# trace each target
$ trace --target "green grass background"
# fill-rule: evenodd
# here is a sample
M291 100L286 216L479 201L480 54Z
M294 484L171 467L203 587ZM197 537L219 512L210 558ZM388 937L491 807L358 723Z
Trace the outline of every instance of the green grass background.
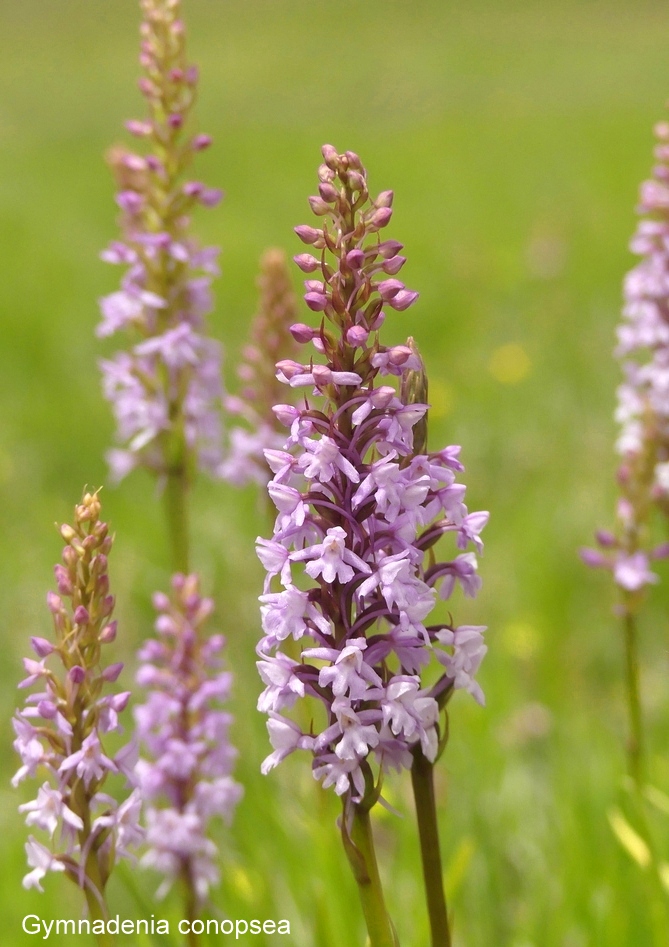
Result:
M314 191L321 143L361 153L374 190L394 188L396 210L389 233L406 244L406 283L422 293L411 313L391 315L386 339L400 341L412 333L426 356L433 399L430 446L462 442L470 509L490 509L481 598L457 605L457 617L489 625L489 652L480 675L489 703L484 711L463 693L452 704L450 745L440 765L440 814L457 947L662 947L669 935L651 931L647 879L615 841L606 818L611 806L623 804L624 732L621 647L608 577L584 570L575 553L596 527L610 524L615 497L612 410L618 371L611 356L638 184L651 167L652 129L669 94L669 9L659 1L587 0L412 0L184 0L191 56L202 68L198 125L216 139L199 164L204 179L227 190L224 204L196 219L201 238L223 246L223 268L211 330L224 342L230 380L254 307L258 255L269 244L300 252L291 227L309 220L306 196ZM9 724L29 635L50 632L44 599L61 546L52 522L67 520L84 484L102 485L113 422L99 392L96 298L113 288L119 272L98 262L98 252L115 233L113 191L101 153L122 135L123 119L141 115L136 62L138 12L133 0L0 0L0 642L0 831L0 942L8 947L39 942L20 930L23 916L79 917L79 893L55 874L46 879L46 894L23 891L25 829L15 808L34 788L8 786L15 765ZM229 663L236 672L234 739L243 750L237 772L247 791L232 828L221 835L225 867L218 903L230 917L290 918L293 936L265 941L308 947L363 947L364 938L357 896L335 829L337 801L314 790L306 758L290 760L266 779L258 774L267 743L263 719L254 709L260 687L254 666L261 570L253 554L253 538L267 529L254 492L202 482L194 497L195 562L217 599L218 626L229 636ZM137 474L104 494L105 512L117 534L111 569L121 627L115 653L128 658L151 626L150 592L166 585L168 567L160 506L149 479ZM428 944L411 804L405 781L394 780L389 795L403 816L380 815L377 825L384 880L403 947ZM666 569L643 622L643 689L654 783L669 790L669 703ZM144 908L117 879L110 900L122 917L180 917L177 901L154 902L154 879L133 872ZM669 819L656 826L669 861Z

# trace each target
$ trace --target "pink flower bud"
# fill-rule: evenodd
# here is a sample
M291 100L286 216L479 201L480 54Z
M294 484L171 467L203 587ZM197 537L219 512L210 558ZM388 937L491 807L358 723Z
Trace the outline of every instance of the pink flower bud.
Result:
M391 207L393 202L394 194L393 190L387 190L380 193L374 202L374 203L377 208L384 207Z
M192 139L191 146L194 151L202 151L210 147L213 140L211 136L206 134L198 134Z
M322 293L314 292L309 292L305 294L304 299L309 309L316 312L324 310L329 302L327 296Z
M318 216L322 216L327 214L331 211L329 206L320 196L309 196L308 201L311 209L314 214Z
M117 621L114 620L103 628L99 636L99 641L102 643L111 643L116 639L117 631Z
M339 163L339 155L335 148L332 145L326 144L322 146L321 151L324 161L328 168L335 172L338 169Z
M405 289L405 285L401 281L394 279L390 279L381 282L377 285L377 289L384 301L388 301L396 297L400 291Z
M302 323L297 323L290 326L289 330L293 338L299 343L305 344L311 341L316 331L311 327Z
M43 658L51 654L55 649L54 645L46 639L41 637L36 636L31 638L31 645L33 650L37 655L38 657Z
M322 240L322 232L307 225L300 225L294 228L294 231L302 242L309 245L315 245L320 240Z
M146 170L146 159L142 156L132 153L123 154L122 163L124 167L132 171L142 172Z
M54 571L59 594L68 596L72 594L73 588L69 571L63 565L55 565Z
M365 177L357 171L350 171L347 178L349 186L353 191L364 191L366 187Z
M395 256L403 247L404 245L394 240L387 240L380 243L376 249L380 256L384 259L389 259Z
M276 363L277 373L280 373L289 380L296 375L301 374L308 370L303 367L303 366L293 360L285 359Z
M116 196L116 202L121 209L131 213L137 213L144 205L144 200L143 196L133 191L128 190L119 192Z
M145 137L151 134L152 130L152 126L149 122L134 120L130 120L125 123L125 126L129 133L137 137Z
M367 330L361 326L351 326L346 333L346 339L349 344L355 346L363 346L367 341L369 334Z
M317 258L310 254L305 253L294 256L294 261L301 270L306 273L314 272L320 265Z
M380 207L372 213L368 220L368 228L373 231L374 231L384 228L390 221L392 214L392 209L389 207Z
M170 599L164 592L156 592L152 597L152 602L153 606L156 611L165 611L170 609Z
M613 548L618 546L618 542L613 533L607 530L599 530L594 534L599 545L605 548Z
M101 616L105 617L111 614L113 610L115 602L115 599L113 595L108 595L102 600Z
M331 169L325 164L321 164L318 169L318 175L319 181L329 183L333 181L335 177L335 172Z
M322 200L331 203L336 202L339 196L339 194L337 190L330 182L326 181L319 184L319 193Z
M356 248L348 252L346 258L346 262L351 269L358 270L364 265L365 259L365 255L363 251L358 248Z
M273 406L272 410L278 421L282 424L288 427L299 417L300 413L298 409L292 405L284 404L278 404Z
M81 625L88 625L90 620L89 612L82 604L75 609L74 614L74 620L76 624Z
M404 311L407 309L418 299L419 293L414 291L402 290L391 300L389 302L390 307L398 311Z
M46 700L40 700L37 705L37 709L40 716L45 719L50 720L55 718L58 711L57 707L53 702Z
M374 390L371 396L371 400L374 407L381 410L386 408L391 402L396 395L395 389L390 386L381 386Z
M221 189L215 188L207 188L202 191L200 198L200 201L203 206L210 208L215 207L223 199L224 193Z
M383 261L381 267L384 272L389 275L394 275L400 271L406 261L406 257L398 255L388 260Z
M81 684L85 680L86 674L85 669L77 664L70 669L68 673L68 677L72 684L77 685Z
M124 666L122 662L118 662L110 665L103 670L102 675L103 680L113 683L117 680Z
M57 615L63 611L63 604L61 598L56 594L50 591L47 594L47 606L52 613L52 614Z
M183 123L183 116L179 113L172 113L168 119L168 123L170 127L174 129L178 129L182 127Z

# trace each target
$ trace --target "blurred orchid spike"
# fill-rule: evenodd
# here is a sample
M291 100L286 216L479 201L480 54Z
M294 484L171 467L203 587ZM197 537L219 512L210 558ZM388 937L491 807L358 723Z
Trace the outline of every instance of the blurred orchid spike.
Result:
M230 428L226 456L219 469L220 476L237 485L254 482L265 485L272 475L263 451L280 448L284 440L284 428L274 413L274 405L284 397L284 387L276 376L276 362L297 355L300 343L311 340L316 333L307 326L297 323L297 304L284 252L276 248L268 248L261 257L258 284L260 295L257 313L252 322L249 341L242 353L243 359L237 372L242 385L239 395L227 397L225 404L229 415L238 417L242 423Z
M620 426L616 449L621 458L618 470L619 499L617 504L615 532L599 531L596 536L599 549L583 549L580 554L586 565L609 569L620 594L620 603L616 609L622 619L625 645L627 694L630 724L628 747L628 768L637 788L643 785L643 724L640 690L636 617L648 587L660 580L651 563L669 555L669 548L665 542L658 544L652 539L652 523L654 512L669 518L669 318L669 122L656 125L655 165L652 178L641 185L638 212L641 217L629 248L642 259L625 277L623 319L617 331L618 342L615 352L625 378L618 389L615 417Z
M153 599L158 615L155 625L156 637L147 641L138 653L141 663L136 682L149 691L145 703L134 708L141 756L135 771L145 804L148 850L140 862L165 876L158 894L162 897L176 879L184 881L189 918L197 917L196 910L205 901L210 887L218 883L217 846L210 837L210 822L217 817L228 823L243 791L230 775L237 753L229 741L228 730L232 717L219 706L228 697L232 676L221 668L220 653L225 645L222 635L204 635L204 625L213 610L213 601L200 595L198 576L177 574L172 578L172 597L157 592Z
M205 320L212 308L211 281L218 272L216 247L201 247L190 234L189 215L195 204L213 208L221 198L221 193L187 177L193 156L211 143L209 136L189 135L186 129L197 91L197 72L187 64L180 0L141 0L141 91L149 111L146 119L127 122L125 128L145 146L141 153L116 145L107 157L119 190L121 240L113 241L101 256L106 262L125 267L121 288L100 300L102 319L96 332L101 338L125 331L131 340L127 350L100 362L105 397L110 401L116 420L118 446L107 453L112 476L117 481L138 465L156 472L163 481L178 477L185 487L198 467L216 476L222 460L220 346L206 335Z
M30 836L26 849L30 871L23 880L24 887L42 889L41 881L49 871L63 872L84 891L92 918L106 918L105 888L115 863L129 856L144 836L138 822L141 802L136 788L119 803L106 792L108 777L122 774L131 786L133 747L128 745L111 756L105 748L108 733L123 730L118 719L129 700L130 692L107 693L108 684L118 680L123 664L103 665L103 648L115 635L116 623L110 620L115 601L109 590L107 564L112 545L107 524L101 521L99 495L86 493L75 509L74 525L59 528L64 541L63 564L54 566L58 593L49 593L48 602L54 625L54 641L35 636L31 643L38 660L24 659L27 676L18 687L38 689L27 696L24 708L14 715L15 748L23 761L12 782L16 786L27 778L45 777L35 799L18 807L26 816L26 824L48 833L48 846Z

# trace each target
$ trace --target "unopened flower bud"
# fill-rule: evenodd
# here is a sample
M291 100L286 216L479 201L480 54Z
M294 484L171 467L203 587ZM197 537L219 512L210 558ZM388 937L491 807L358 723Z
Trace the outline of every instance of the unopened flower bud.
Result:
M74 620L77 625L88 625L90 621L90 616L88 611L82 604L75 609L74 614Z
M358 270L364 265L365 259L365 254L360 248L355 248L346 255L346 262L351 269Z
M394 275L398 273L406 262L406 257L400 255L396 255L388 260L384 260L381 266L383 272L389 275Z
M40 700L37 705L37 709L40 716L46 720L50 720L56 717L58 710L57 706L52 701L44 700Z
M339 196L339 192L337 190L329 181L319 183L319 193L322 200L331 203L336 202Z
M325 294L317 292L309 292L305 294L304 299L308 307L314 312L322 311L327 307L328 299Z
M315 245L322 240L322 232L307 225L299 225L293 229L303 243L310 245Z
M60 534L66 543L70 543L76 539L77 535L74 529L70 526L64 523L60 528Z
M318 216L322 216L329 213L331 209L327 203L320 196L309 196L308 201L311 209L314 214Z
M305 253L294 256L294 261L301 270L306 273L314 272L320 265L317 258L310 254Z
M31 638L31 645L34 652L41 658L47 657L49 655L55 650L54 645L45 638L35 636Z
M126 129L133 135L136 137L146 137L152 133L152 126L149 122L134 120L130 120L125 123Z
M290 333L295 340L300 343L303 344L310 342L313 338L317 330L303 323L296 323L289 327Z
M394 279L389 279L379 283L377 286L378 291L384 301L388 301L394 298L401 290L405 289L405 285L401 281Z
M351 190L359 192L364 191L366 186L364 176L360 173L354 170L349 172L346 179Z
M63 603L61 598L50 590L47 594L47 606L52 613L52 614L57 615L63 611Z
M192 139L191 146L194 151L202 151L210 147L212 143L212 136L205 134L198 134Z
M329 169L335 172L338 170L339 164L339 156L335 148L332 145L326 144L322 146L321 152L325 163Z
M331 182L335 179L335 174L334 170L330 169L326 164L321 164L318 169L318 175L319 181L324 182Z
M419 293L414 291L402 290L387 303L396 311L404 311L410 307L419 298Z
M111 643L116 639L117 631L117 621L115 620L103 627L98 639L102 643Z
M103 671L101 677L106 681L112 683L116 681L124 667L123 663L119 662L107 666Z
M393 240L387 240L380 243L376 249L380 256L384 259L389 259L395 256L403 249L403 245L397 241Z
M384 228L390 221L392 214L392 209L389 207L380 207L372 212L368 221L368 226L370 230L375 231Z
M86 676L86 672L84 668L78 665L74 665L69 671L68 674L68 678L73 685L80 685L84 681Z
M369 335L368 331L363 326L351 326L346 333L346 341L351 345L356 346L362 346L367 342Z

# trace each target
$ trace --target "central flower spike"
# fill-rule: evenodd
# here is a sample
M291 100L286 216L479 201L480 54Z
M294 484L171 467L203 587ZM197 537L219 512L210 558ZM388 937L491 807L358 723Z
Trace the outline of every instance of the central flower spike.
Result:
M264 635L258 646L258 668L265 685L258 708L269 714L268 729L274 751L263 763L265 773L298 748L312 753L314 776L355 802L377 796L383 770L411 768L413 749L420 745L429 761L439 752L439 710L452 688L466 688L481 704L484 698L475 676L486 650L481 627L426 622L439 597L450 598L457 585L470 597L480 588L475 549L481 551L480 533L489 514L469 513L464 503L465 487L455 480L462 467L457 446L426 454L427 384L423 363L412 338L404 345L384 346L379 334L388 310L407 311L419 296L396 277L405 263L400 243L379 236L391 219L393 194L387 190L372 200L359 156L326 146L319 172L319 193L308 201L322 226L297 226L296 235L313 250L294 259L306 275L304 302L321 319L316 328L299 323L291 329L294 339L312 351L300 361L279 361L276 377L290 388L303 391L302 406L275 405L275 414L289 431L283 449L265 451L274 476L267 490L278 511L272 539L257 539L258 554L267 572L261 612ZM308 733L289 715L296 702L307 699L322 705ZM435 545L449 532L458 551L450 558L438 559ZM443 665L441 674L429 672L430 687L420 677L435 661Z

